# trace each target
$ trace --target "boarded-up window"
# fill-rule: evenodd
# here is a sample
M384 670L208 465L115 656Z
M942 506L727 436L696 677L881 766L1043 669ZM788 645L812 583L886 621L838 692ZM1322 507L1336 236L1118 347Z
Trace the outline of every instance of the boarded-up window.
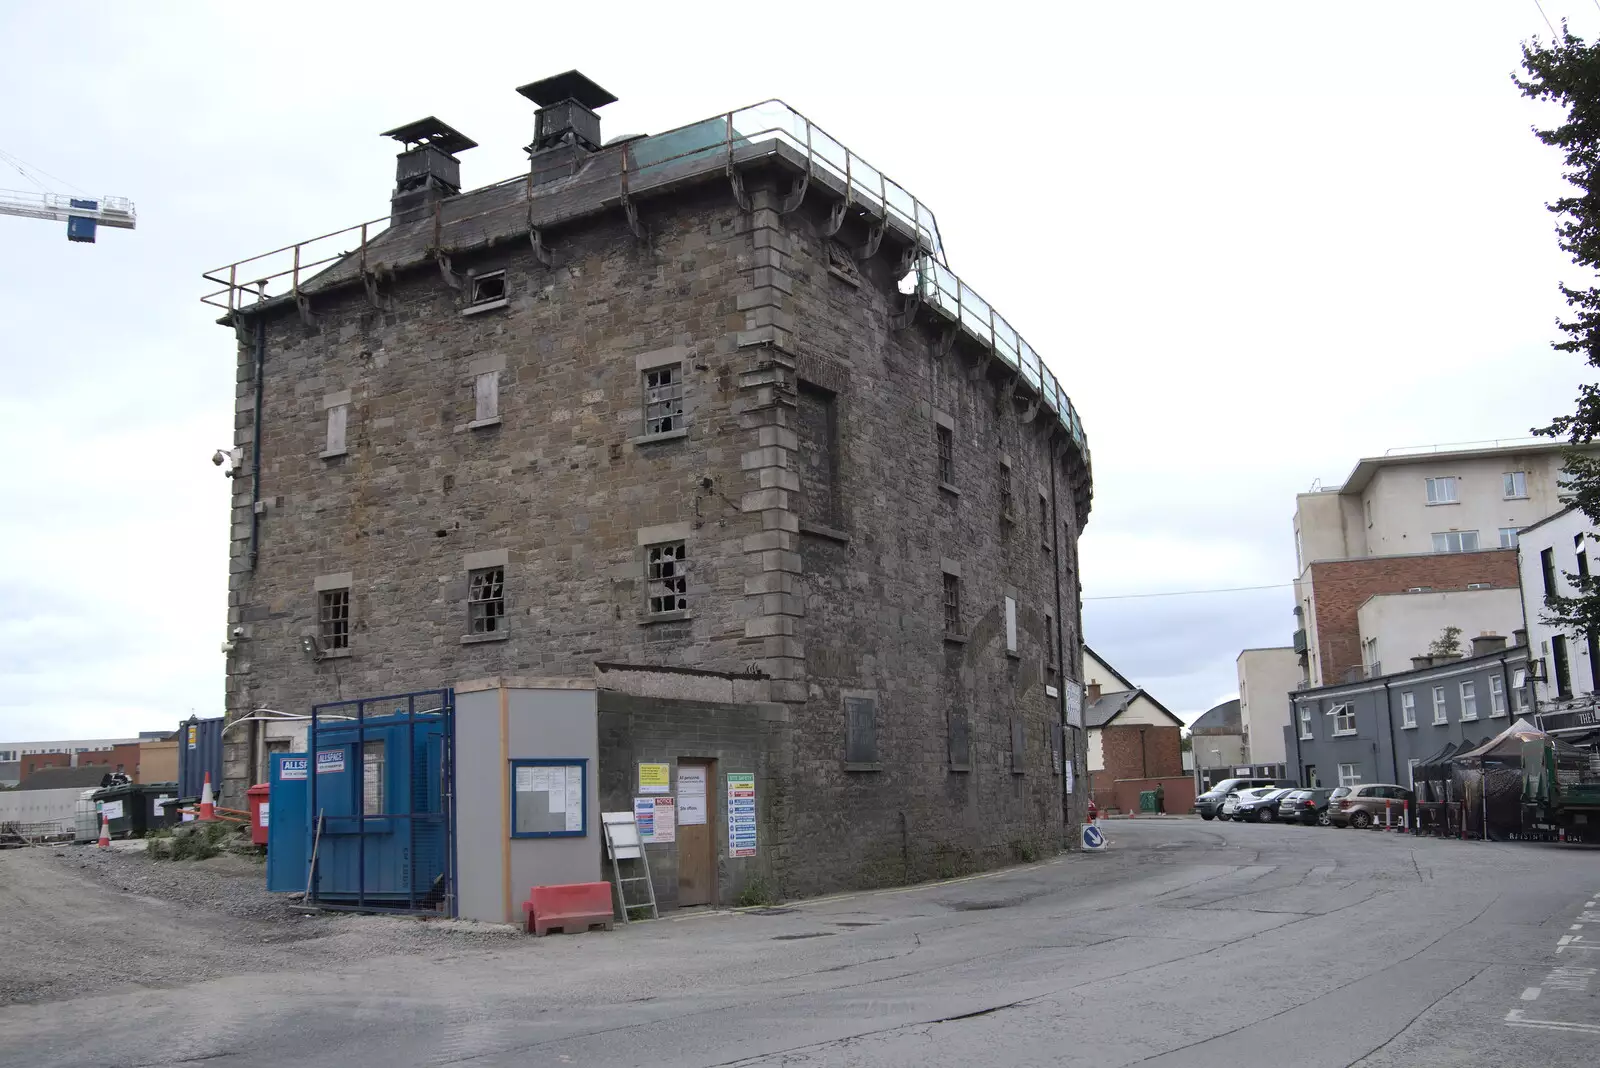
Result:
M1061 723L1055 722L1050 725L1049 737L1050 739L1053 774L1058 776L1062 773L1063 759L1063 727Z
M800 519L825 526L838 526L837 482L838 478L838 419L837 394L801 379L798 384L799 503Z
M844 698L846 725L846 748L845 759L847 763L864 764L876 763L878 759L876 744L876 703L873 698L853 696Z
M1012 746L1011 759L1011 771L1015 774L1022 774L1025 769L1025 724L1024 717L1019 714L1013 716L1010 721Z
M499 415L498 405L499 397L498 385L499 379L499 372L488 372L475 376L475 411L474 422L484 422L497 419Z
M1017 653L1017 622L1016 601L1010 597L1004 597L1006 643L1008 652Z
M948 714L948 758L950 769L957 771L969 771L971 766L970 739L970 728L967 716L963 709L955 709Z
M327 408L327 430L325 455L338 455L346 452L346 434L348 405L338 404Z

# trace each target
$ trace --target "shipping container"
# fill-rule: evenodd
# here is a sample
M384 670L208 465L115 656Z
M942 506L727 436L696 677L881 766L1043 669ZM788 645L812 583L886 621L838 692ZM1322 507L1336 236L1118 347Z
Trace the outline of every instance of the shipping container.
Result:
M227 804L222 795L222 733L225 720L221 717L206 719L191 718L179 724L178 762L179 766L178 793L185 798L200 798L206 773L210 773L214 798L218 804ZM232 807L242 808L243 798L238 798Z

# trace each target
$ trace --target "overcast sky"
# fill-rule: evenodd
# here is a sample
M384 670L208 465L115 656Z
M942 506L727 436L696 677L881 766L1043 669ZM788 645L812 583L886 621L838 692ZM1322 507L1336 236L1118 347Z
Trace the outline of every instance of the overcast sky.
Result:
M434 113L482 143L462 160L468 186L500 180L523 169L533 110L513 87L576 66L621 98L603 112L606 135L659 131L769 97L782 97L936 210L952 268L1018 327L1055 370L1081 411L1094 454L1095 505L1082 548L1086 598L1290 582L1293 495L1390 447L1520 436L1569 404L1582 368L1549 349L1566 264L1542 204L1560 192L1559 161L1528 130L1552 117L1520 98L1509 80L1523 38L1550 34L1534 2L1219 3L907 5L506 5L487 10L387 3L381 16L356 16L353 4L275 5L77 4L69 28L54 3L0 6L0 149L35 164L48 188L133 198L140 229L69 245L63 223L0 219L0 741L131 734L222 711L228 484L207 458L232 438L233 340L200 302L202 270L386 213L395 148L379 131ZM1241 647L1288 644L1293 596L1285 590L1087 602L1087 640L1186 719L1235 692L1234 659ZM1600 27L1595 1L1544 0L1544 11L1591 37ZM0 162L0 187L31 188Z

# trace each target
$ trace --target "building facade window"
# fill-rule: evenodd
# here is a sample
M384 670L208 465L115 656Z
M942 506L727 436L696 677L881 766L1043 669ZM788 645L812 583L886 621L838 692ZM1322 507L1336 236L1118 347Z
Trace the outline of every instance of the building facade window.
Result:
M954 484L953 429L938 423L935 427L936 445L937 477L941 485L950 486Z
M474 379L474 426L489 425L499 421L499 372L492 371L476 375Z
M876 745L876 699L870 696L856 695L846 695L843 700L845 715L845 759L848 765L874 765L879 761Z
M837 393L802 379L797 384L797 426L799 450L799 512L802 521L829 527L841 526L838 502L839 468L838 442L839 438L839 406Z
M1489 690L1491 706L1490 717L1495 718L1507 716L1506 696L1504 690L1504 679L1497 674L1489 677Z
M1432 722L1436 725L1441 725L1448 722L1445 686L1433 686L1432 691Z
M1475 682L1471 680L1464 680L1459 685L1461 706L1460 721L1477 720L1476 692Z
M948 716L948 763L951 771L969 771L971 767L969 722L963 709L952 709Z
M1326 714L1333 717L1334 723L1334 736L1348 735L1356 733L1356 725L1353 707L1348 701L1332 706Z
M318 632L322 650L349 649L350 592L347 588L323 590L319 594L319 609Z
M503 567L491 567L473 570L469 574L469 633L474 635L499 633L504 630L505 604Z
M1518 547L1518 539L1517 532L1518 528L1512 527L1506 528L1499 528L1498 532L1500 548L1507 549L1513 549Z
M1339 785L1343 787L1352 787L1361 783L1357 764L1351 763L1343 763L1338 766L1339 770Z
M1514 471L1503 473L1503 495L1505 499L1518 499L1527 497L1526 473L1522 471Z
M1045 616L1045 664L1047 684L1054 685L1056 680L1056 656L1057 636L1053 618L1048 612Z
M1039 531L1042 548L1049 550L1051 546L1051 527L1049 513L1049 504L1047 496L1041 492L1039 496Z
M1011 467L1007 464L1001 464L999 473L1000 515L1002 520L1009 523L1015 521L1015 506Z
M1553 548L1545 548L1540 551L1540 562L1543 591L1544 598L1547 600L1556 593L1557 588L1554 563Z
M1527 681L1528 673L1525 668L1519 668L1513 671L1511 699L1512 710L1519 715L1524 712L1527 706Z
M1437 532L1432 535L1433 551L1437 553L1472 552L1479 549L1478 531L1449 531L1447 532Z
M648 610L651 615L687 611L687 565L686 543L682 541L646 545L646 570Z
M959 635L961 622L960 599L960 577L945 571L943 575L943 611L944 631L946 635Z
M1416 781L1416 769L1421 762L1420 758L1410 758L1407 763L1407 784L1411 789L1415 789Z
M1411 691L1402 691L1401 698L1402 727L1407 729L1417 727L1415 700L1415 694Z
M325 445L322 456L329 457L344 455L347 451L346 440L347 436L348 404L333 404L326 409L327 419Z
M1309 707L1302 706L1299 710L1300 730L1299 736L1303 740L1313 740L1312 712Z
M470 305L484 305L505 301L507 294L505 270L473 276L471 280Z
M670 364L642 371L645 415L645 436L663 434L684 429L684 394L681 364Z
M1452 476L1426 479L1426 486L1427 504L1432 505L1457 503L1458 499L1457 494L1456 478Z

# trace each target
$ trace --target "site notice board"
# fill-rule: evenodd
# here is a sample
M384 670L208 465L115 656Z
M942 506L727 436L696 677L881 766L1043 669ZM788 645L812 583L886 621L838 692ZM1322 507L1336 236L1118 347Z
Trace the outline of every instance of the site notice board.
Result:
M757 834L755 777L753 773L728 773L727 781L729 853L730 857L754 857L757 852Z

